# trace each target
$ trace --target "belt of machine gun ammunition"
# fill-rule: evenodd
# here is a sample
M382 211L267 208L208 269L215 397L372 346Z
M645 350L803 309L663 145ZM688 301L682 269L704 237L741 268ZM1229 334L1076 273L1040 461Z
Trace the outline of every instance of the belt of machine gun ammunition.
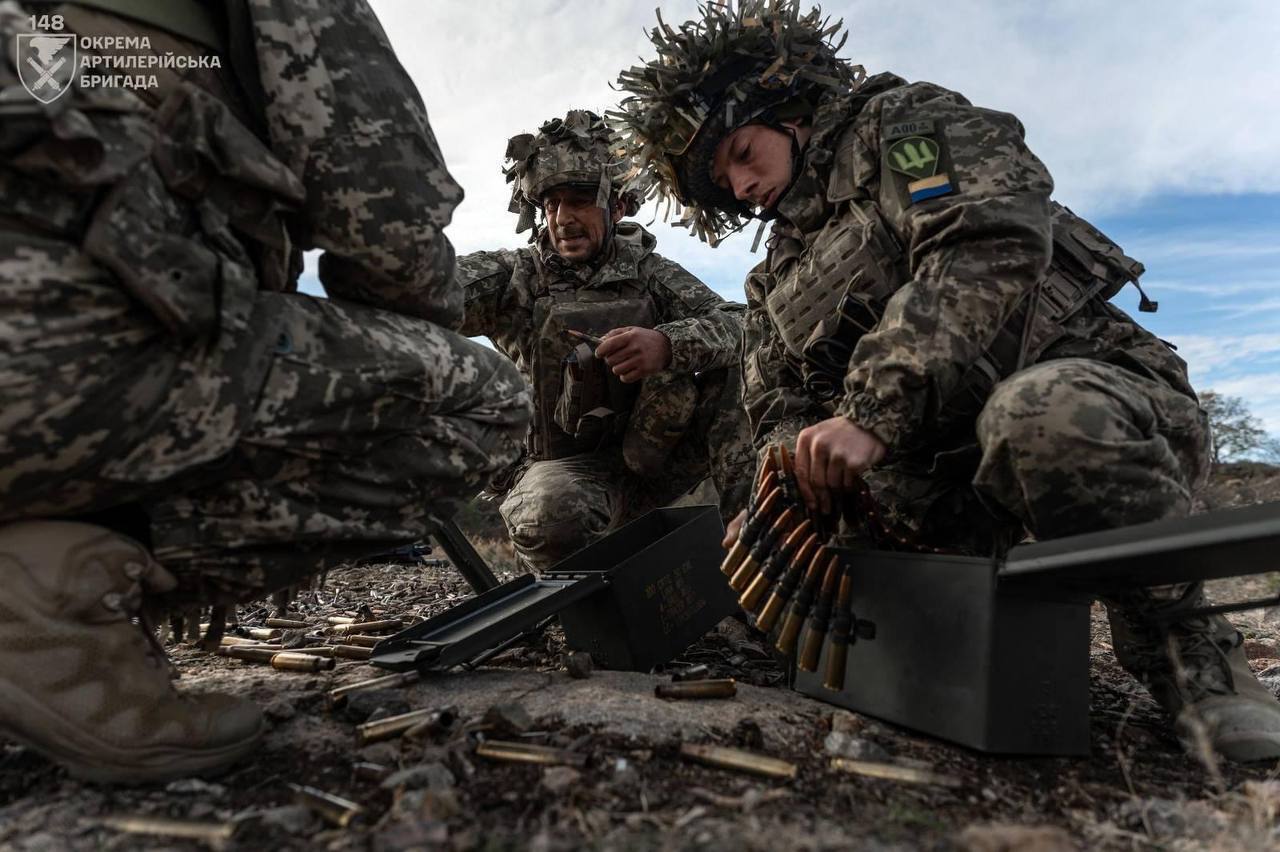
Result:
M740 606L755 617L756 627L768 634L778 627L776 650L788 656L796 655L797 667L806 672L816 672L825 645L827 651L823 685L836 692L844 688L848 646L859 638L872 638L874 626L858 620L852 608L852 578L849 565L832 546L837 518L812 514L800 498L790 456L785 446L775 444L768 449L749 502L747 516L737 540L720 567L739 596ZM894 549L938 553L946 551L917 543L911 534L888 520L864 481L859 480L852 505L876 545Z

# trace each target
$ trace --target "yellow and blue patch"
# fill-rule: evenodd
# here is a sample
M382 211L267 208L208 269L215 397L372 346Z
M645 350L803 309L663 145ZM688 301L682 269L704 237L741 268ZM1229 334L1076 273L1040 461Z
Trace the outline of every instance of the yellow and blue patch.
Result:
M912 204L931 198L947 194L953 191L953 186L947 173L941 173L907 183L907 190Z

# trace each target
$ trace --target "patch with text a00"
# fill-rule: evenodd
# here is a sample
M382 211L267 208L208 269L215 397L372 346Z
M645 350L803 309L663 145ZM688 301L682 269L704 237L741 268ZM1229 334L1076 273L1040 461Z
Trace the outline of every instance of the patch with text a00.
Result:
M955 190L947 173L942 173L908 183L907 190L912 204L928 199L948 194Z

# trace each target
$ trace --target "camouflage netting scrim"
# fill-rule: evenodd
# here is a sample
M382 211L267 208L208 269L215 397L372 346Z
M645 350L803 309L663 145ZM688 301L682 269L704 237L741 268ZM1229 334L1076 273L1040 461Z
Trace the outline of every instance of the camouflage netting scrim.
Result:
M510 212L519 214L517 233L533 228L543 193L552 187L565 184L597 187L597 206L608 209L611 195L618 192L625 206L625 215L634 215L640 207L634 194L624 191L623 179L626 168L626 152L599 115L587 110L570 110L563 119L555 118L544 123L537 134L521 133L509 139L506 154L509 165L503 170L508 182L513 184Z
M678 223L713 245L728 234L741 229L753 212L710 179L710 159L722 135L751 122L773 123L811 114L824 99L851 91L864 79L863 69L837 57L847 33L834 43L833 36L842 29L842 22L823 18L819 7L801 15L797 0L742 0L736 4L709 3L700 7L701 18L673 28L661 20L649 35L658 52L658 58L620 73L618 87L629 93L608 117L636 164L630 179L645 182L645 199L653 197L666 202L665 217L680 216Z

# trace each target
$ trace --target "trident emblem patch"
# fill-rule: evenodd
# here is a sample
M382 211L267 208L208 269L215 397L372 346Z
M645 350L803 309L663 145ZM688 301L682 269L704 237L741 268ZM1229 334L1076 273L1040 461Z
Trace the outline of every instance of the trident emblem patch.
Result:
M70 87L76 73L76 35L64 32L58 34L32 33L21 33L16 35L16 54L19 77L23 85L32 96L43 103L48 104L64 94Z

